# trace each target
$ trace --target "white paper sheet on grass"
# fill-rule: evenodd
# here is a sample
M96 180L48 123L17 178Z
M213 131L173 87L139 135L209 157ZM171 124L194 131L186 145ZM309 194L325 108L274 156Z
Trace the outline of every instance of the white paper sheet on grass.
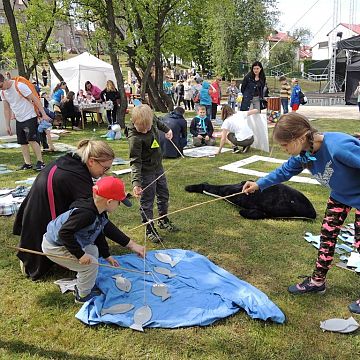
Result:
M214 146L203 146L201 147L197 147L186 149L185 148L183 152L185 156L198 158L199 157L204 157L213 156L217 153L219 148ZM223 148L221 152L223 153L226 152L231 151L231 149L225 148Z
M267 152L269 152L268 130L266 114L253 114L255 115L248 116L248 123L249 127L253 130L254 134L254 143L250 146L253 148Z
M222 166L220 169L238 173L243 174L249 175L257 177L263 177L269 174L268 173L250 169L246 169L245 166L259 161L281 164L287 161L287 160L278 159L269 157L255 155L250 157L249 157L239 161ZM315 184L319 185L319 182L314 179L306 177L300 176L293 176L289 181L301 183ZM309 170L304 170L303 173L309 174Z
M112 171L113 174L117 175L121 175L129 173L131 173L131 168L126 168L128 169L116 170Z

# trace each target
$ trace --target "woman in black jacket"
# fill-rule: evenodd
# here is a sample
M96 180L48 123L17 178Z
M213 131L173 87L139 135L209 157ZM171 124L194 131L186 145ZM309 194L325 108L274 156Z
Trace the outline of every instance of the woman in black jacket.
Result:
M68 210L71 203L78 199L92 196L93 178L100 178L111 166L115 155L112 149L107 143L97 140L81 140L78 145L78 149L73 153L69 153L59 158L45 167L37 177L34 182L29 193L21 205L16 217L13 229L13 235L20 235L20 242L19 247L42 252L41 244L48 224L52 219L51 208L56 216ZM53 263L47 257L19 251L17 255L21 261L24 271L32 280L36 280L43 276L49 270ZM55 167L54 172L51 179L51 170ZM53 206L51 206L51 197L53 197Z
M263 98L267 96L267 90L265 90L266 84L266 77L261 62L257 61L252 64L251 70L244 78L241 87L241 91L243 96L240 111L248 111L252 104L252 108L257 109L261 112L260 102Z

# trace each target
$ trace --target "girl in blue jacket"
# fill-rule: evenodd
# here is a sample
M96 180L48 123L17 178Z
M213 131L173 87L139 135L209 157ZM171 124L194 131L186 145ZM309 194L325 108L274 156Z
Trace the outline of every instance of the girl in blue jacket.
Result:
M360 141L354 137L343 133L330 132L320 133L311 125L305 116L293 113L282 115L274 129L273 138L291 156L287 162L266 176L254 182L246 182L242 190L248 194L260 189L261 191L270 186L283 182L300 173L306 167L320 183L330 188L330 196L327 202L327 206L321 229L320 248L313 273L301 283L293 285L288 288L289 292L293 294L300 294L312 292L324 293L326 289L325 282L326 276L334 256L336 242L340 229L352 207L356 208L355 215L355 241L354 246L359 252L360 248ZM360 299L349 305L350 312L360 313Z
M300 95L301 89L298 83L298 80L294 78L295 79L292 79L293 86L290 99L290 107L292 108L292 112L296 112L299 108L300 104Z

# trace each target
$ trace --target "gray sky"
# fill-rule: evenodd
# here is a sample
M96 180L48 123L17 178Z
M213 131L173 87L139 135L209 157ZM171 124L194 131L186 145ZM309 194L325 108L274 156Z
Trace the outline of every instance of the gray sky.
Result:
M278 8L280 12L279 21L280 19L279 30L284 31L291 31L300 27L309 28L315 38L310 42L313 44L319 41L326 40L326 35L333 27L333 0L278 0ZM350 13L350 8L351 0L338 0L339 5L338 18L338 22L360 24L360 0L354 0L354 10L351 16ZM303 17L306 12L307 14Z

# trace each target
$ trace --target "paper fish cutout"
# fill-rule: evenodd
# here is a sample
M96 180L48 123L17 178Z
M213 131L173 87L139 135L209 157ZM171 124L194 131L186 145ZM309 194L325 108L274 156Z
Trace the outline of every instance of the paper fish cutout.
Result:
M136 310L134 314L134 322L130 327L131 329L144 332L143 331L143 325L151 319L152 315L152 311L150 307L146 305Z
M117 304L108 308L103 308L101 311L101 316L103 316L107 314L116 314L128 312L130 310L134 308L134 305L125 303L123 304Z
M345 333L349 333L354 331L358 329L359 325L353 317L348 318L350 319L340 319L336 318L327 320L320 322L320 328L324 330L335 332Z
M156 283L152 285L152 290L151 290L153 294L162 298L162 301L164 301L171 297L172 296L168 293L168 289L167 285L163 284L156 284Z
M116 286L121 290L126 292L130 292L132 286L130 281L119 274L117 275L112 276L116 281Z
M177 274L171 273L172 272L168 269L163 267L154 267L154 271L160 274L162 274L170 278L177 276L175 275Z
M156 255L155 256L158 261L172 265L170 266L173 267L181 260L173 260L171 256L167 254L158 252L154 254Z

